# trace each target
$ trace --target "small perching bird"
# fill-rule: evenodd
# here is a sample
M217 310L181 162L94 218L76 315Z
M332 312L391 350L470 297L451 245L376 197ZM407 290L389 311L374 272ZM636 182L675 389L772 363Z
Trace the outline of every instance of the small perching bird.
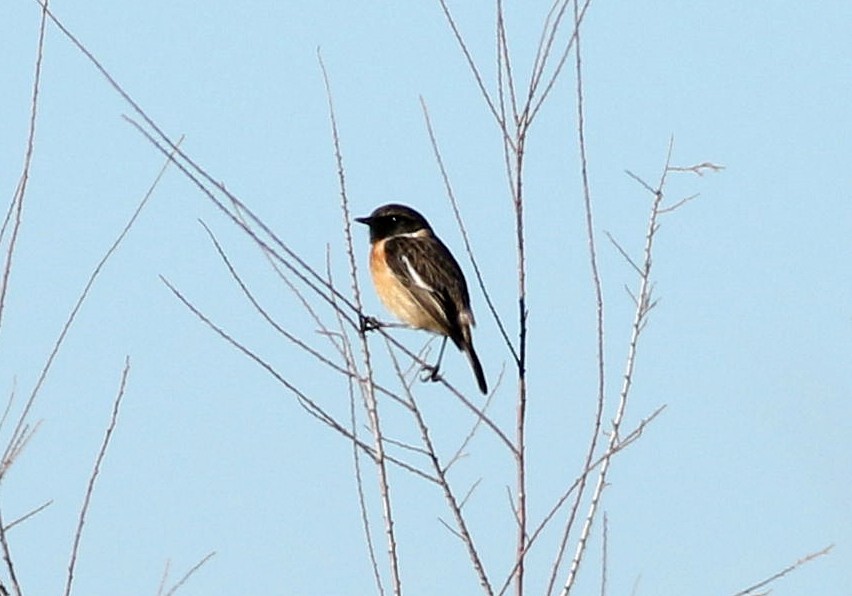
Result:
M422 215L410 207L398 204L389 204L377 208L367 217L360 217L355 220L368 225L370 230L370 271L376 291L383 304L392 314L411 327L427 330L443 336L443 341L433 373L434 380L448 338L467 355L482 393L487 393L486 379L472 343L471 327L475 324L466 282L459 264Z

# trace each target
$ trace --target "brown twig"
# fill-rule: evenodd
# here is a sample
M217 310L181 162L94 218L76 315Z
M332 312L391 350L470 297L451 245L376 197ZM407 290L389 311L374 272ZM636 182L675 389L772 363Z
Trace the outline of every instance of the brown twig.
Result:
M639 287L637 294L638 303L634 315L619 400L615 416L611 424L609 443L610 448L618 442L620 427L624 417L633 380L639 338L651 306L651 276L653 244L658 226L657 220L663 197L663 191L673 146L673 139L669 144L665 165L658 187L654 191L647 227ZM581 530L577 545L561 595L567 596L573 587L586 547L592 524L596 516L612 459L608 456L602 463L598 473L597 483L592 494L588 512Z
M429 427L422 414L413 395L405 382L403 373L396 356L390 343L386 343L387 349L393 363L396 372L406 392L426 453L439 484L444 494L445 499L456 524L456 528L451 528L445 523L444 525L454 533L464 544L483 591L489 595L493 595L493 589L487 575L482 561L462 511L462 506L453 491L446 474L446 468L441 463L429 433Z
M33 517L48 507L53 504L53 500L51 499L9 523L4 529L4 531L8 531L14 527L24 522Z
M30 110L29 128L22 172L10 207L0 231L0 241L5 233L9 221L14 218L12 226L0 283L0 328L2 324L6 296L13 263L13 258L21 226L24 203L34 148L38 110L38 102L40 87L47 16L47 0L45 0L40 19Z
M163 573L161 577L160 584L158 585L157 596L163 596L164 591L166 583L168 580L171 564L171 560L167 558L164 568Z
M361 454L356 441L352 441L352 450L354 474L363 532L365 537L373 578L379 595L384 596L385 590L383 585L371 529L370 517L364 487L364 477L361 464ZM359 379L356 361L353 352L353 348L340 310L334 309L337 323L342 340L341 344L342 352L346 366L352 375L348 378L347 389L349 404L350 429L351 435L357 439L358 435L358 425L356 409L355 384ZM329 283L334 286L330 255L330 249L326 250L326 270Z
M394 518L381 422L373 379L372 360L366 333L362 328L359 333L362 361L365 371L365 378L361 386L373 438L376 470L388 549L388 555L393 593L398 596L402 593L402 585L399 567L399 558L394 525ZM354 305L359 313L363 312L360 290L357 278L357 269L351 233L351 223L340 142L328 73L318 49L317 55L325 86L341 200L341 207L344 221L343 225L351 279Z
M17 434L11 437L6 449L6 454L0 462L0 481L4 477L9 468L13 465L23 450L40 427L42 421L38 420L34 425L24 424L20 429Z
M591 436L583 467L587 469L595 455L600 435L605 401L605 338L604 301L601 276L598 265L595 231L589 177L585 133L585 120L584 97L579 6L577 0L573 1L574 25L577 121L577 129L586 231L586 237L595 301L597 382L596 401L596 408ZM584 474L576 492L569 516L563 529L560 543L548 583L547 594L552 594L567 545L585 493L587 476Z
M239 287L241 291L252 306L273 329L301 350L309 354L325 366L343 375L353 376L352 372L334 362L320 352L309 345L303 340L294 335L281 326L258 301L239 274L216 237L207 225L202 220L201 224L207 233L217 253L225 265L229 273ZM292 285L290 289L304 301L304 296L296 286ZM322 330L327 335L332 335L318 318L322 326Z
M500 106L500 119L501 129L506 130L505 92L503 86L504 77L508 88L508 93L512 110L513 122L517 125L519 118L519 112L515 89L515 83L511 63L511 57L508 46L508 41L502 0L497 0L497 69L498 95Z
M718 165L711 162L704 162L690 166L681 167L675 166L669 166L667 171L680 172L690 172L700 176L704 175L705 171L709 171L714 173L725 169L725 166Z
M608 517L605 511L604 513L603 518L602 540L601 563L601 588L600 592L601 596L606 596L607 578L608 552Z
M613 456L637 441L643 434L646 427L663 412L666 406L661 406L650 415L642 420L632 431L628 433L613 447L605 452L600 456L574 480L572 484L562 493L548 512L538 524L530 535L524 555L529 551L562 508L580 484L582 476L590 474L602 464L604 460ZM514 576L516 567L512 567L498 593L501 596L506 593Z
M176 593L178 589L185 585L190 578L204 565L214 556L216 555L216 551L211 551L183 575L178 581L164 596L172 596Z
M0 548L2 548L3 553L3 557L10 580L15 596L21 596L22 592L13 561L6 533L6 528L2 518L2 511L0 511Z
M126 357L118 391L114 401L111 416L87 486L82 505L79 512L76 530L74 534L64 594L70 596L80 543L83 532L83 528L94 491L94 487L100 473L101 467L114 431L117 425L120 405L125 394L126 384L130 369L130 359Z
M287 273L279 264L274 255L261 243L255 243L260 250L275 273L281 279L291 292L299 301L302 306L316 324L319 329L329 338L330 342L338 351L342 355L342 348L334 341L334 337L325 327L316 309L308 299L304 292L300 290ZM233 203L235 214L246 228L250 228L249 222L247 222L243 212L239 205L235 203ZM334 300L334 294L330 297Z
M161 280L174 295L199 319L219 336L261 367L290 392L294 395L299 405L310 415L347 439L355 442L362 451L375 461L375 456L371 447L352 435L349 430L328 413L312 399L276 370L273 366L233 337L215 323L187 298L170 282L165 277L160 276ZM435 478L430 476L414 466L392 457L387 457L388 461L430 482L436 482Z
M482 292L492 316L496 323L506 345L511 353L513 359L517 364L519 357L502 320L488 292L480 269L472 248L469 237L460 212L438 145L425 100L421 96L420 101L428 133L435 157L459 228L461 232L466 252L473 268L479 287Z
M0 479L3 472L6 468L6 463L11 461L12 448L24 431L27 417L69 331L94 284L107 263L129 233L166 171L173 157L173 152L160 169L152 183L123 228L93 270L70 312L57 338L22 411L2 458L3 466L0 470ZM178 144L183 140L182 136Z
M457 461L462 457L468 445L472 440L476 432L482 424L482 419L477 417L467 435L453 455L448 461L445 466L445 471L448 471L453 465ZM487 411L492 402L497 390L497 388L501 386L505 370L504 366L500 372L492 390L486 398L486 401L482 408L483 413Z
M550 34L544 48L541 52L542 57L538 65L539 71L531 80L527 121L531 123L535 118L555 84L566 62L576 38L580 23L584 20L588 8L592 0L586 0L575 21L571 37L566 42L561 55L544 89L533 105L536 92L545 70L548 59L562 20L569 4L570 0L563 0L556 17L553 21Z
M497 109L491 96L486 87L482 76L453 17L445 0L439 0L443 12L446 19L463 54L480 91L488 107L502 131L504 142L511 144L514 150L514 143L506 126L505 120L501 117L500 113Z
M795 562L787 567L767 578L745 589L735 593L733 596L747 596L775 581L794 571L813 560L826 555L833 549L834 545L832 544L820 550L809 554L799 559Z

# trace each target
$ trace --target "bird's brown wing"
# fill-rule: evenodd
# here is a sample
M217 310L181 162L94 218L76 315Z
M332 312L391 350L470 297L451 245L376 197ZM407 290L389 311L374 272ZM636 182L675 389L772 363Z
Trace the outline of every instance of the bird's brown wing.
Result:
M469 312L469 296L463 274L456 260L442 242L434 236L420 237L397 236L389 239L385 246L385 254L388 266L417 301L445 330L445 334L449 336L460 349L467 335L462 328L459 318L460 311Z

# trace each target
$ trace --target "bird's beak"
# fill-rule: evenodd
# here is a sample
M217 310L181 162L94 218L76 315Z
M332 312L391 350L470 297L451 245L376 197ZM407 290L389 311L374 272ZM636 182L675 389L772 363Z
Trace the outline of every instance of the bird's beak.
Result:
M356 216L355 221L369 226L371 222L371 218L369 217L357 217Z

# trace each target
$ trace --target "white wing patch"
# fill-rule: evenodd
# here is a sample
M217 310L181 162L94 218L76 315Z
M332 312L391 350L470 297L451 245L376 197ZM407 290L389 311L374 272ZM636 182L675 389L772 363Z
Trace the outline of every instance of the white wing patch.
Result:
M406 255L402 255L402 260L406 267L407 272L410 278L414 283L418 287L432 293L435 291L420 275L412 265L409 259Z

